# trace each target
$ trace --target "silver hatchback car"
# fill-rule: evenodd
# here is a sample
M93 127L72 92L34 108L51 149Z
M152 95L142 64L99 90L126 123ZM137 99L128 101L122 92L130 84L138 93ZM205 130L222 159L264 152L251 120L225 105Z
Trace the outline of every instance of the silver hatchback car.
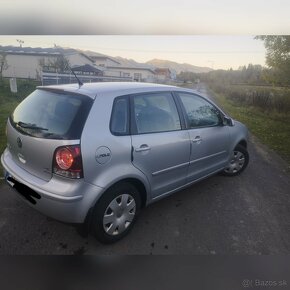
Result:
M94 233L98 240L104 243L115 242L127 234L132 227L141 208L149 204L184 188L196 182L219 172L229 176L237 175L245 169L249 160L247 149L247 128L242 124L230 118L210 100L197 94L192 90L178 87L144 83L113 83L107 82L78 85L66 85L39 87L19 104L7 121L7 147L1 158L6 181L33 207L46 215L65 222L84 225Z

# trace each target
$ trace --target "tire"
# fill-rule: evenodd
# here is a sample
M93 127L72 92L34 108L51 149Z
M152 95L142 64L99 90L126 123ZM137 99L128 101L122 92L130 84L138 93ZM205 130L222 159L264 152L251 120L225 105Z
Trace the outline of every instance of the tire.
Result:
M92 214L91 227L92 232L98 241L105 244L108 244L116 242L126 236L132 228L135 222L141 206L141 201L140 194L136 188L132 184L125 182L119 183L113 186L105 192L95 206Z
M229 164L222 172L223 175L228 176L234 176L238 175L245 170L249 162L249 155L247 149L241 145L237 145L233 151L232 154Z

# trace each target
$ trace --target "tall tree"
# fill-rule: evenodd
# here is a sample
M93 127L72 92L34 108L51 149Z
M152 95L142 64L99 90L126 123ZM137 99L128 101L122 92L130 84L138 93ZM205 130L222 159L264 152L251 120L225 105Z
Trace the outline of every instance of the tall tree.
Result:
M273 71L272 77L274 82L281 84L290 85L290 35L266 35L262 36L257 36L254 38L264 41L264 44L267 51L266 54L266 63Z
M0 52L0 78L2 82L3 71L7 69L8 67L8 63L6 58L7 54L4 52Z

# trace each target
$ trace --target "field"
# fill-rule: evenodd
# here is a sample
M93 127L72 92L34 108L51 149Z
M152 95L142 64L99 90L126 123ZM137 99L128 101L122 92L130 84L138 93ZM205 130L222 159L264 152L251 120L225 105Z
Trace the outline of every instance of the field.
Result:
M234 85L220 89L214 86L211 87L217 97L217 102L234 118L246 124L251 132L253 134L260 139L260 141L275 151L285 160L290 164L290 90L286 88L260 87L250 86Z
M14 109L21 101L25 97L33 91L37 85L40 85L40 83L33 81L27 81L17 80L18 93L11 93L9 84L8 80L4 79L1 81L0 79L0 155L4 151L7 142L5 132L6 125L7 119ZM0 163L0 176L2 176L2 167Z

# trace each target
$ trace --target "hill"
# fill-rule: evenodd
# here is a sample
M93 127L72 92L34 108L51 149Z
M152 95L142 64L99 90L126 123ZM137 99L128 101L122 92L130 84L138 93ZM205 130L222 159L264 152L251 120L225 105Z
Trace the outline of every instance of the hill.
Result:
M154 59L147 62L146 63L146 64L155 66L156 67L160 67L169 68L174 70L178 73L180 73L181 71L188 72L201 73L205 73L214 70L208 67L202 67L196 66L186 63L179 63L167 60L155 59Z
M145 67L150 68L152 68L153 70L154 66L146 63L141 63L134 61L136 60L124 58L119 56L113 58L118 61L121 65L125 66L140 67L147 68Z

